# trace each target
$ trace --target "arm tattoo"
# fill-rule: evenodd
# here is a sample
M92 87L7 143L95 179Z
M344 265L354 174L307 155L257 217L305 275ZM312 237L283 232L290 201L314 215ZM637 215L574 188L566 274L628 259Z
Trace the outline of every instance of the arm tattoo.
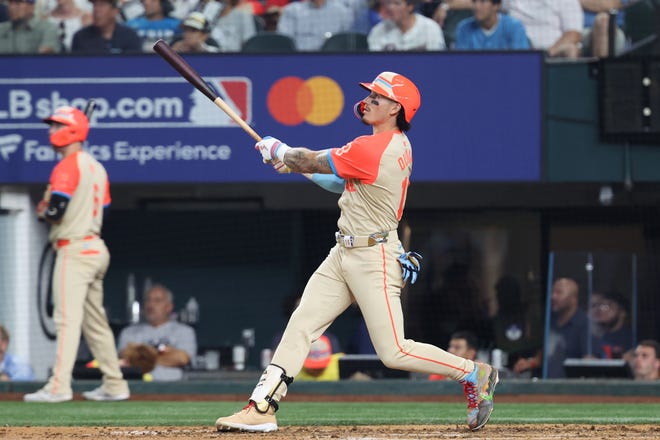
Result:
M326 150L320 151L314 151L303 148L294 148L288 151L284 159L285 164L294 172L303 173L317 173L328 174L333 173L329 163Z

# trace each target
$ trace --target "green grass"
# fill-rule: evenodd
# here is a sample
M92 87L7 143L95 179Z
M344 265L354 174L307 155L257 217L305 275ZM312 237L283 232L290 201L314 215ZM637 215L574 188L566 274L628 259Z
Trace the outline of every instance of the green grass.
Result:
M77 401L57 404L47 404L0 401L0 425L11 426L179 426L186 425L212 426L217 417L230 414L241 408L242 402L181 402L147 401L112 402L105 403ZM294 425L348 425L389 424L464 424L465 410L464 405L449 403L314 403L290 402L282 404L282 408L278 413L278 421L281 426ZM549 423L624 424L660 423L660 404L526 404L497 403L491 420L492 424Z

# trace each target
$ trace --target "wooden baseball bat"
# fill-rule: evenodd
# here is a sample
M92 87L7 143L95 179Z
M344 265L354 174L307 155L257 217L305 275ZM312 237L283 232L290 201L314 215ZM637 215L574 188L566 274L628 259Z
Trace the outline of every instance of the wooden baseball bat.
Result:
M163 40L159 39L153 46L154 51L160 55L166 61L183 77L198 90L211 100L217 106L223 111L257 142L263 140L233 109L229 107L225 101L217 95L213 89L204 81L197 71L193 68Z

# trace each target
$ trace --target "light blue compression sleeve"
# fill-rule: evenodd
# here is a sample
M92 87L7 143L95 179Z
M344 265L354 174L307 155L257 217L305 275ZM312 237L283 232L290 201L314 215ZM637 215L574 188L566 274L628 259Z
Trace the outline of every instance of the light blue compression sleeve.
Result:
M316 173L311 175L311 180L319 186L324 189L331 192L338 193L342 193L344 189L345 180L333 174L322 174Z

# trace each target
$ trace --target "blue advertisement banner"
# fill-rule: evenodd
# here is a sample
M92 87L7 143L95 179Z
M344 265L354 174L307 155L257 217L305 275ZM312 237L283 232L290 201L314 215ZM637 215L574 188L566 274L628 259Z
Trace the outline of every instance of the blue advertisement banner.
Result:
M393 71L406 75L418 85L423 101L408 134L414 149L413 181L539 181L541 173L542 115L542 54L534 52L512 53L297 54L271 56L240 54L185 56L187 60L217 92L261 136L272 135L293 146L304 146L314 149L339 147L358 136L372 133L353 115L353 105L368 94L357 82L370 82L380 71ZM41 120L61 104L84 108L88 98L97 100L86 149L106 166L112 182L133 183L180 182L263 182L297 178L277 175L270 166L262 164L251 137L202 94L198 92L157 55L95 57L53 56L3 57L0 75L0 183L45 183L58 157L48 143L47 127Z

